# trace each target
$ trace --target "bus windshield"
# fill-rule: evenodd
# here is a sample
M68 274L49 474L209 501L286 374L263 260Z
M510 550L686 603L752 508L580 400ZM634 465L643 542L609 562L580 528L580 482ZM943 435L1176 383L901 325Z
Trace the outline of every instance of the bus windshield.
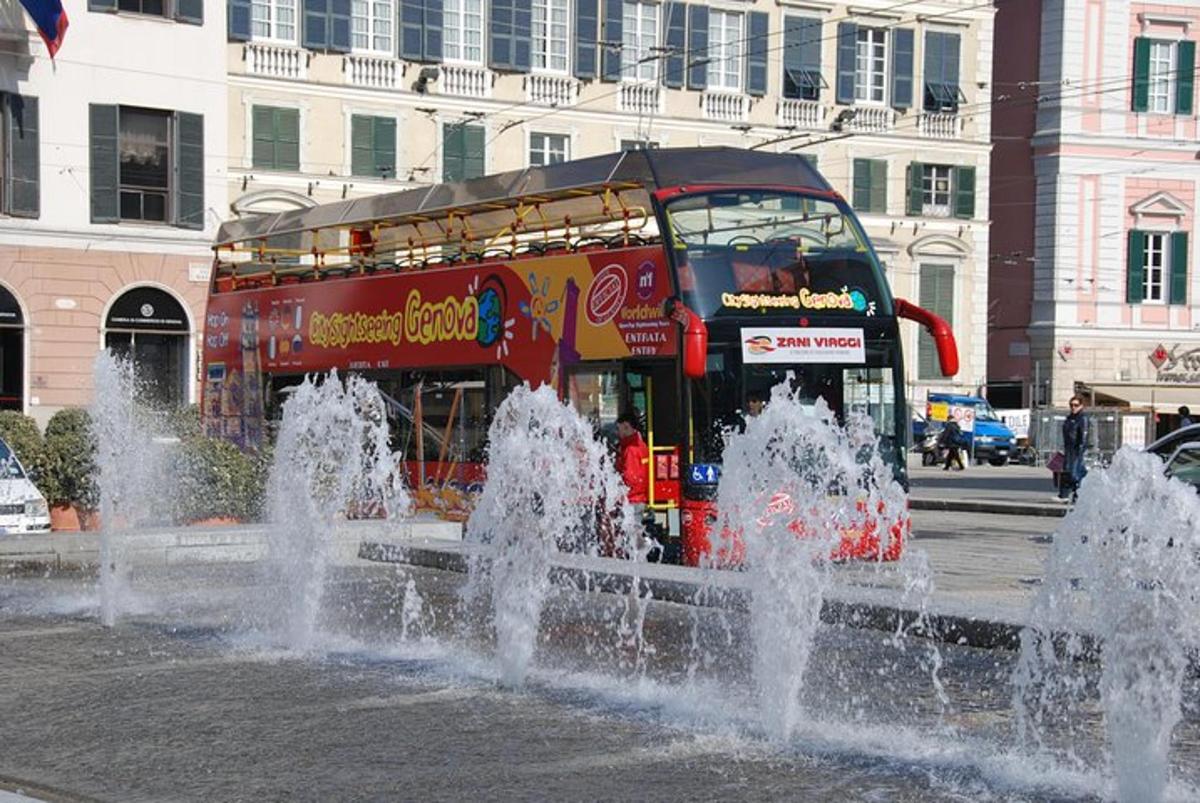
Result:
M730 190L687 196L668 204L667 211L681 292L686 303L704 318L764 311L808 311L833 314L870 315L891 313L880 270L854 217L831 200L782 191Z

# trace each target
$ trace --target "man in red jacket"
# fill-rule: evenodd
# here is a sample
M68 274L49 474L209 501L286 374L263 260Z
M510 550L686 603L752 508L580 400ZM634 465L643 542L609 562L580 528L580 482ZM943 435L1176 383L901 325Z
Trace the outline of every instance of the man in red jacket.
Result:
M628 491L628 500L635 508L640 516L648 500L648 473L649 453L648 448L638 428L638 418L635 412L625 412L617 419L617 432L619 439L618 468Z

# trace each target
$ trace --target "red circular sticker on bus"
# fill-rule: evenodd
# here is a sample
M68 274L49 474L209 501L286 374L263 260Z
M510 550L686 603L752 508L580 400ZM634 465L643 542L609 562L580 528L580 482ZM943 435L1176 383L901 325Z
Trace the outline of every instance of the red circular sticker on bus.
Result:
M588 320L594 326L601 326L608 323L617 315L625 300L628 283L627 275L622 265L614 263L603 268L594 278L587 293L585 309Z

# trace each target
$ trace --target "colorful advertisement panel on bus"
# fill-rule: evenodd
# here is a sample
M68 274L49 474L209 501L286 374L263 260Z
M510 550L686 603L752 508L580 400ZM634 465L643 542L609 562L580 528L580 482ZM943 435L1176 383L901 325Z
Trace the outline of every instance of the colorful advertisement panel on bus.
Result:
M663 304L672 291L664 255L660 246L521 259L508 262L289 284L211 295L206 317L204 412L215 433L242 443L256 443L261 435L263 374L297 374L332 370L396 370L412 368L501 364L532 384L557 383L565 367L584 360L620 359L632 356L665 357L675 355L677 339L671 322L663 316Z

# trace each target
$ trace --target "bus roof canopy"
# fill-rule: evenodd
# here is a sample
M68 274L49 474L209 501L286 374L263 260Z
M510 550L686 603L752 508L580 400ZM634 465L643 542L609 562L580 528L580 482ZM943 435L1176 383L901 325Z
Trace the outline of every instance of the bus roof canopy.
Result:
M521 203L546 202L600 194L607 190L639 190L646 192L692 184L701 185L773 186L828 191L832 188L803 158L793 154L779 154L728 147L630 150L541 167L533 167L459 182L439 184L266 215L258 215L223 223L217 235L216 248L304 232L361 227L390 227L409 223L414 219L436 219L454 212L464 215L513 207Z

